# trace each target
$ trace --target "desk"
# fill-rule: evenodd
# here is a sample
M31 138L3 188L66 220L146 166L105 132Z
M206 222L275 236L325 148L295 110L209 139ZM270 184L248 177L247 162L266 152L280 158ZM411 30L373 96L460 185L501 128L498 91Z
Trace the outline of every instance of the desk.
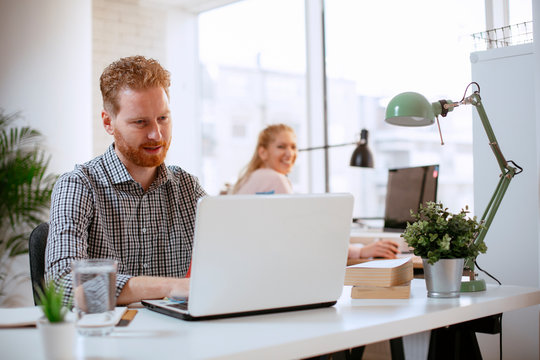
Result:
M345 287L342 296L334 307L312 310L196 322L187 322L153 312L142 308L127 328L116 328L111 337L91 338L78 337L77 351L80 359L102 358L111 359L269 359L302 358L358 346L407 335L512 310L540 304L540 289L515 286L489 286L486 292L462 294L459 299L427 299L424 280L416 279L412 281L410 299L363 300L350 298L350 287ZM41 359L39 333L35 328L0 329L0 345L3 359Z

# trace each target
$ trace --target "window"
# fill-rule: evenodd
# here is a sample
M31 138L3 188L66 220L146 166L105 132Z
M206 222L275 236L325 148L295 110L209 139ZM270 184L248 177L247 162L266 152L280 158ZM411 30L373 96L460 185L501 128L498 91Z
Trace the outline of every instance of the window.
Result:
M437 126L411 129L391 126L384 122L384 107L394 95L404 91L417 91L433 102L442 99L460 100L471 78L469 55L473 50L471 34L484 30L484 3L458 0L450 6L443 0L419 0L411 3L397 0L370 2L346 0L325 1L325 26L329 145L355 141L362 128L369 130L369 144L375 157L375 169L352 168L347 165L354 146L330 148L330 191L335 192L352 192L355 197L354 217L383 216L387 173L389 168L440 163L439 199L454 212L467 205L473 209L472 110L469 106L457 108L449 117L440 119L445 146L441 146ZM286 122L297 131L299 147L306 147L309 127L306 107L306 56L305 9L304 0L245 0L199 14L199 49L202 78L201 82L203 149L203 172L201 178L204 187L211 194L217 194L228 183L233 183L252 155L259 131L269 123ZM324 168L321 151L312 151L311 156L318 160L308 162L306 153L300 153L294 170L289 176L297 193L312 192L310 174L318 173L307 166ZM514 7L512 2L511 12L518 14ZM315 141L310 146L322 146Z
M246 0L201 14L199 18L200 55L203 78L202 83L202 124L204 144L202 181L205 189L211 194L216 194L223 189L225 183L234 183L240 171L250 160L255 147L259 131L269 124L284 122L293 127L297 133L299 144L307 129L306 108L305 29L303 0ZM297 173L304 171L298 163L290 177L295 189L298 177Z
M440 119L445 146L441 146L437 127L406 128L389 125L384 122L385 106L393 96L405 91L418 91L432 102L442 99L460 100L471 77L469 58L471 47L471 34L483 29L483 2L456 1L452 6L441 0L421 0L410 3L397 0L370 2L343 0L326 1L326 41L328 92L329 144L336 144L354 141L353 135L365 127L369 132L369 145L374 155L375 169L352 168L347 165L354 146L330 149L330 191L335 192L345 191L355 194L354 217L375 217L383 215L388 168L440 164L440 173L438 199L454 211L466 206L473 207L472 113L469 107L458 108L449 117Z

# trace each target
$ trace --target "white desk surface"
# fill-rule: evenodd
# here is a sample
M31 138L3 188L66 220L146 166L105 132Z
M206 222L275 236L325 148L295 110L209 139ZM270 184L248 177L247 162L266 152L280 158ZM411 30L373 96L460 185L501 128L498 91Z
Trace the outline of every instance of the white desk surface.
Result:
M503 312L540 304L540 289L515 286L489 286L486 292L463 294L457 299L427 299L424 280L416 279L412 282L411 299L360 300L350 298L350 287L344 287L343 294L335 306L328 308L196 322L183 321L141 308L138 314L128 327L115 329L111 336L100 338L77 337L77 359L245 359L278 359L307 357L389 339ZM3 359L42 359L41 342L38 331L34 328L0 329L0 347Z

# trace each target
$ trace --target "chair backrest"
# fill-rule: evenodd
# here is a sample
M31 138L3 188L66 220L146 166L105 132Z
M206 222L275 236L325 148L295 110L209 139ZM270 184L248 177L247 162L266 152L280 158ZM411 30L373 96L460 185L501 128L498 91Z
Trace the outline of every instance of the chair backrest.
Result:
M37 306L37 301L38 297L37 288L43 290L45 267L45 252L49 228L49 224L46 222L37 226L32 232L29 238L29 252L30 270L33 292L34 302Z

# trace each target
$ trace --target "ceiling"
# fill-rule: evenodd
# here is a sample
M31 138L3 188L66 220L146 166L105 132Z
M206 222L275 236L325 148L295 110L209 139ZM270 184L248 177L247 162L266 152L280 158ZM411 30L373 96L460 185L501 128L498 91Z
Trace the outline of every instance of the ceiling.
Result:
M236 2L242 1L244 0L142 0L146 3L151 3L159 5L172 6L180 8L185 11L192 13L197 14L201 12L213 9Z

